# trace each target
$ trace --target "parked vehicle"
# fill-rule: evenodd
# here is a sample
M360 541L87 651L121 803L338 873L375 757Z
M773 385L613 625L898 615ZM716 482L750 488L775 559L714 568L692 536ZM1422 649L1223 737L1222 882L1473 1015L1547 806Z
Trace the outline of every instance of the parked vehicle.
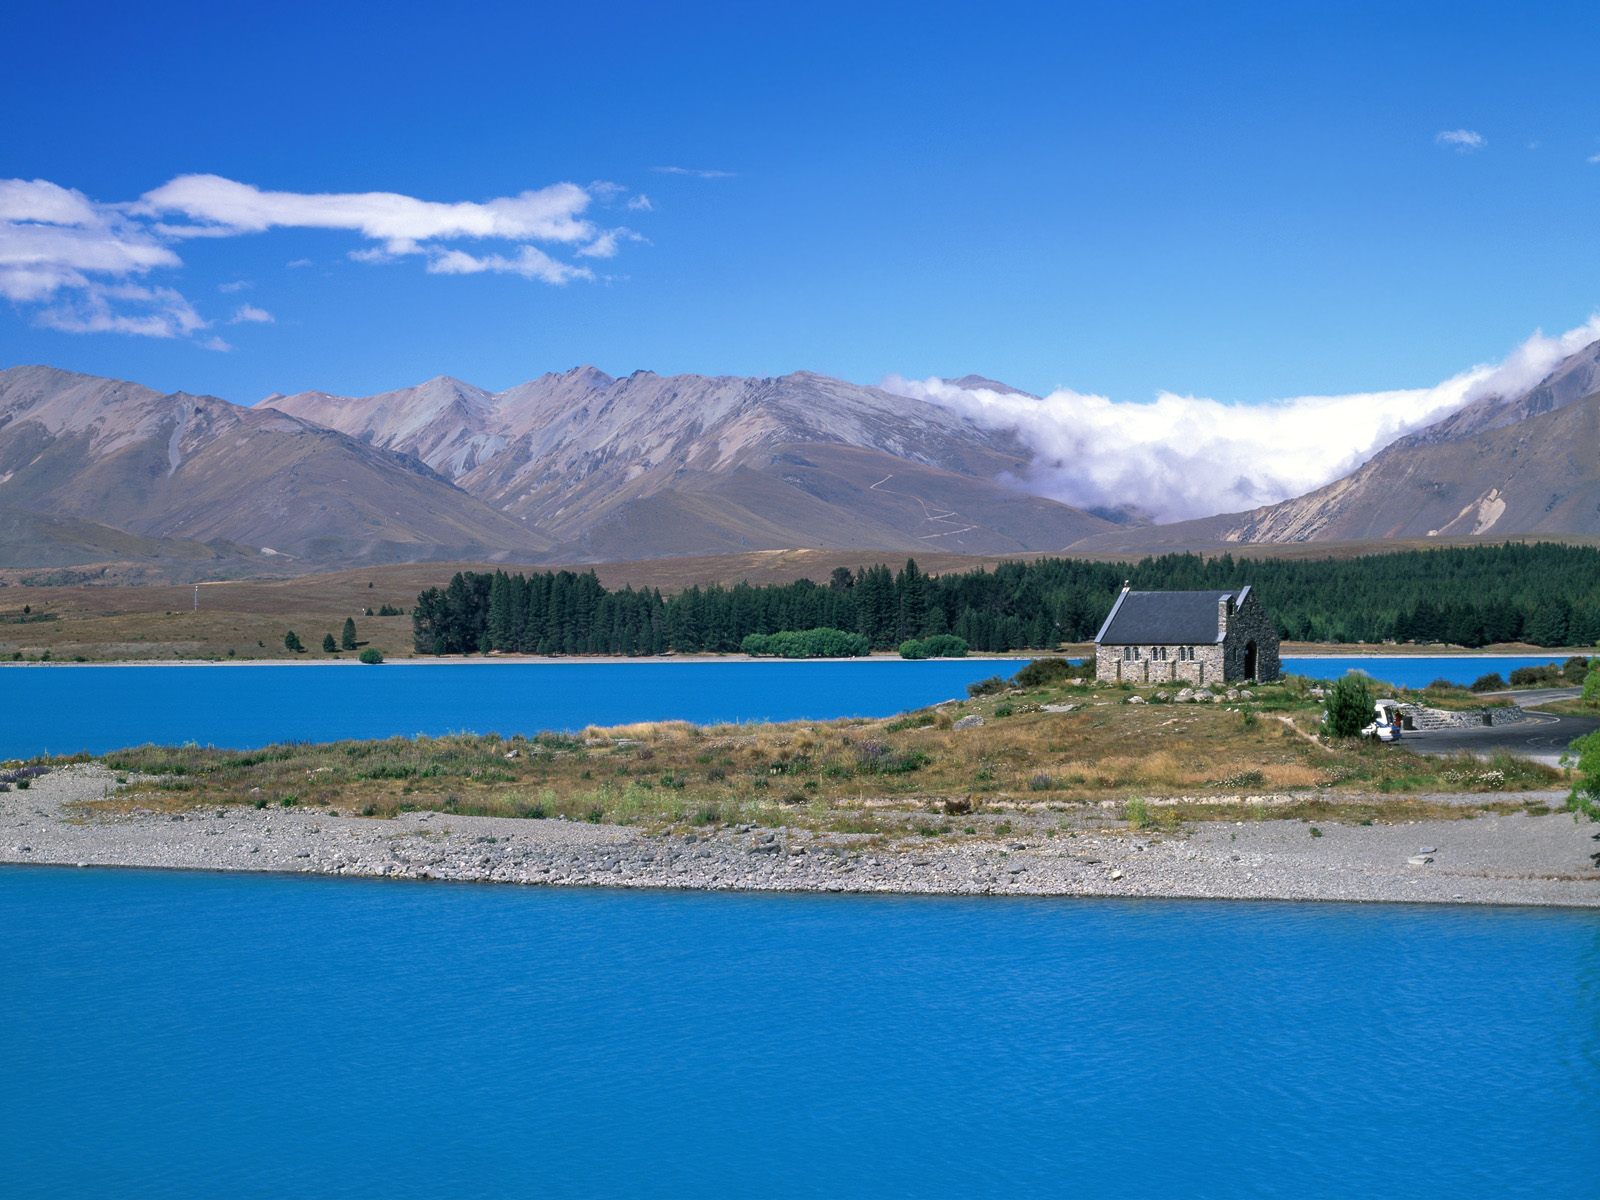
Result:
M1392 699L1380 699L1375 704L1375 720L1363 728L1361 732L1363 737L1374 737L1383 742L1398 742L1402 736L1402 719L1399 709L1399 702Z

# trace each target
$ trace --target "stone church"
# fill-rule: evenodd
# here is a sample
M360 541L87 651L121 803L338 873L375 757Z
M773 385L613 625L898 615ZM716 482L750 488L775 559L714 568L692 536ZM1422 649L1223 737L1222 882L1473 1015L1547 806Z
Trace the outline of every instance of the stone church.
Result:
M1198 686L1249 681L1266 683L1280 677L1280 641L1276 628L1249 584L1236 591L1133 591L1125 584L1096 638L1096 676L1101 681L1144 683L1182 682Z

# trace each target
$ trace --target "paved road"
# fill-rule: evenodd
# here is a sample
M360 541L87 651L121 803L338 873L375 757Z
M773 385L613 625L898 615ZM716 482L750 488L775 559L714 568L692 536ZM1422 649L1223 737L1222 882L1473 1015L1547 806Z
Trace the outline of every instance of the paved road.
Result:
M1575 686L1571 687L1524 689L1483 694L1485 700L1508 700L1519 707L1528 708L1566 699L1574 699L1581 695L1583 688Z
M1561 754L1574 739L1600 729L1600 719L1531 712L1522 722L1501 726L1480 726L1406 733L1401 744L1417 753L1442 755L1466 752L1483 755L1506 752L1556 766Z

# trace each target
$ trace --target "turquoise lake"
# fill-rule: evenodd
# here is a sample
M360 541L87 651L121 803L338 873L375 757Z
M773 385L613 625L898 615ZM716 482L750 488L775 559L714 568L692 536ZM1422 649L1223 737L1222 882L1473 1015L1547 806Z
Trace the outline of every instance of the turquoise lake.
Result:
M700 723L883 716L961 696L969 683L988 676L1013 674L1026 659L1016 658L910 662L895 660L801 662L737 661L391 663L375 668L348 665L132 666L36 666L0 668L0 758L107 750L149 742L247 748L275 742L470 732L528 733L648 720L682 719ZM1418 686L1440 677L1467 684L1483 673L1560 660L1556 658L1473 657L1285 659L1285 670L1327 679L1358 667L1389 683Z
M1576 910L620 892L128 871L0 869L0 1189L6 1197L224 1197L657 1196L1593 1197L1600 1175L1600 914Z

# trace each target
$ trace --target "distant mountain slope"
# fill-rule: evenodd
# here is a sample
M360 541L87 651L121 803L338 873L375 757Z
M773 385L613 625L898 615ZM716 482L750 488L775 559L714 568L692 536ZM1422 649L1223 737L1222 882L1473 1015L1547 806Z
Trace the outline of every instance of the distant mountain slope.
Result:
M556 539L558 556L603 559L807 546L986 553L1060 549L1115 525L1102 517L1005 486L1026 472L1030 452L1012 432L988 430L940 406L805 372L767 379L659 375L643 371L618 379L586 366L491 394L449 377L363 399L308 393L270 398L261 404L418 458L488 504Z
M1249 511L1135 530L1122 530L1088 539L1079 550L1135 552L1236 543L1271 543L1536 534L1600 535L1600 342L1564 359L1550 374L1524 393L1483 398L1418 432L1396 441L1349 475L1301 497Z
M465 494L418 462L282 413L242 408L212 397L159 393L149 388L41 367L18 367L0 371L0 508L96 523L141 537L200 543L233 542L253 554L274 553L317 562L362 562L543 552L550 542ZM36 521L28 525L45 561L52 561L81 534L49 529Z

